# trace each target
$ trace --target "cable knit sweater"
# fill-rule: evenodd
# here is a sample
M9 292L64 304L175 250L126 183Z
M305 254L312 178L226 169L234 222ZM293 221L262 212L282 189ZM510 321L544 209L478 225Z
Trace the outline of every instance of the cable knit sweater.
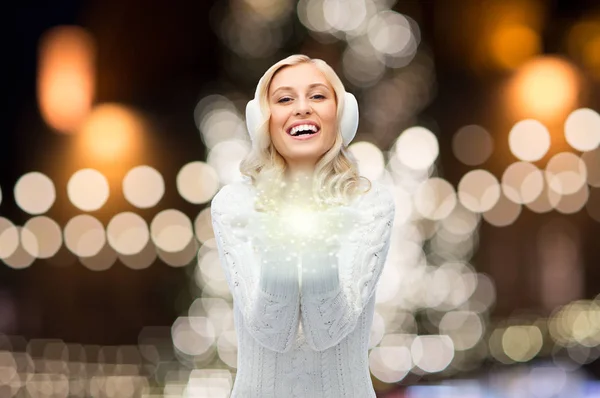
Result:
M307 257L300 258L296 267L282 266L280 272L270 274L262 267L248 229L248 217L253 211L255 188L248 179L224 186L214 197L211 204L212 221L220 260L233 298L235 323L238 345L237 372L231 398L363 398L376 397L371 380L368 365L368 344L374 311L376 286L388 253L395 208L392 194L382 185L373 181L371 190L355 199L350 206L359 216L359 220L341 241L333 266L312 268L310 278L303 278L302 269L312 265L303 263Z

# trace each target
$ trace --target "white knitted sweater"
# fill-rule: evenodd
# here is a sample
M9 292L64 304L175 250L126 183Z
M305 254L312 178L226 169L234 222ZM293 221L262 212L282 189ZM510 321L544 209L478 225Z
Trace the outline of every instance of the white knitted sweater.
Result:
M260 272L261 267L244 221L253 211L255 189L249 179L224 186L213 199L211 205L212 220L220 261L233 297L235 323L238 345L237 371L231 398L375 398L368 366L368 348L375 303L375 291L388 252L395 208L392 194L379 183L373 181L371 190L354 200L350 207L360 215L360 222L341 240L335 272L323 271L315 277L302 281L302 272L297 270L270 276ZM307 266L299 262L298 267Z

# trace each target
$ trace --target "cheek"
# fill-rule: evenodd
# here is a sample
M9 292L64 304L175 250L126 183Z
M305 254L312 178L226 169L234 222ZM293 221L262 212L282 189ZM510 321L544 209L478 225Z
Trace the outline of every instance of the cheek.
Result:
M329 126L332 130L336 130L337 120L337 109L334 105L333 107L329 107L325 112L324 115L325 121Z
M276 109L272 109L271 112L270 120L269 125L271 129L281 129L283 126L285 122L286 118L285 112L279 111Z

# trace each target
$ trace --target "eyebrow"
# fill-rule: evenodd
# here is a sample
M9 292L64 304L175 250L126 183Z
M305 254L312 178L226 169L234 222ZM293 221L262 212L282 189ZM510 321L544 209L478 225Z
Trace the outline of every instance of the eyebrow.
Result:
M311 89L317 87L322 87L329 91L331 91L327 85L322 83L313 83L309 85L310 90ZM293 88L288 86L281 86L283 87L279 87L275 90L274 90L272 95L273 95L277 92L283 90L293 90Z

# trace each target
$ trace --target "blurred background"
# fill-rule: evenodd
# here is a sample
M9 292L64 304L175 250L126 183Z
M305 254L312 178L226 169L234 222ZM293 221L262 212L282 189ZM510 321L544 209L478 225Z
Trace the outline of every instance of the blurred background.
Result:
M240 178L238 164L250 148L243 115L259 78L270 65L295 52L328 61L360 103L360 128L350 148L364 176L385 183L395 195L397 205L392 245L379 287L369 355L370 370L379 397L449 397L600 397L600 148L600 4L592 0L236 0L176 2L66 0L59 2L11 2L4 5L0 151L0 397L228 397L235 377L237 351L231 299L219 262L210 220L210 201L220 187Z

